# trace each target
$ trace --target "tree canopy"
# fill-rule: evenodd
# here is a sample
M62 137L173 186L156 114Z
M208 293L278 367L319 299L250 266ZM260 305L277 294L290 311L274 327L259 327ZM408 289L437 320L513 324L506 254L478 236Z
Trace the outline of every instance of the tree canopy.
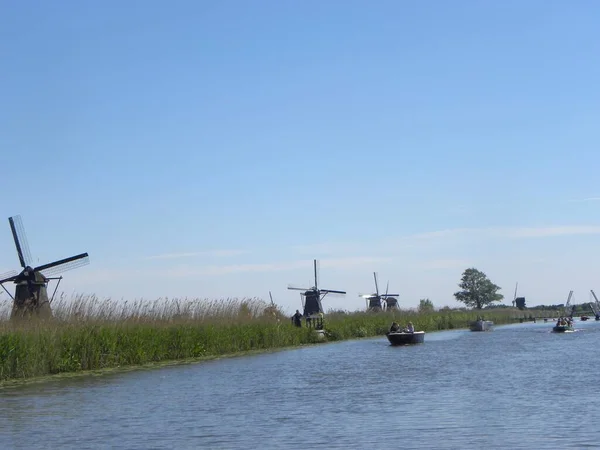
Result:
M421 313L429 312L433 312L435 308L433 304L429 298L425 298L427 299L421 299L419 303L418 310Z
M463 303L467 306L479 309L494 302L502 300L504 296L498 292L501 288L490 281L486 274L474 268L467 268L463 274L459 286L462 289L454 294L456 300Z

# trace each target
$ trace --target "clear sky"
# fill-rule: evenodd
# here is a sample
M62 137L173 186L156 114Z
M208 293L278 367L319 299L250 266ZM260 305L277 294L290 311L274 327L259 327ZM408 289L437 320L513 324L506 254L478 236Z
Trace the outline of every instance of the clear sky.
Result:
M600 33L600 2L544 0L406 2L398 0L213 1L86 1L5 1L0 8L0 193L4 226L0 225L0 272L19 268L6 217L21 214L36 262L44 263L85 251L90 252L90 265L66 273L60 290L120 298L269 296L290 311L299 306L299 293L285 289L290 283L310 286L313 257L320 260L321 287L348 291L346 297L326 298L324 306L352 310L365 307L358 294L373 291L372 271L399 293L402 306L416 306L420 298L429 297L436 306L451 305L462 271L472 265L485 272L511 301L516 281L529 305L564 302L571 288L577 303L588 301L590 288L600 290L597 259L600 240Z

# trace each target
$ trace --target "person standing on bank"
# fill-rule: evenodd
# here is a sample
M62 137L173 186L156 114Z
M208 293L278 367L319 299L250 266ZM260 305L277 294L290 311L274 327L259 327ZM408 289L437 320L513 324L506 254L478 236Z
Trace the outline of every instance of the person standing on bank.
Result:
M295 326L300 327L301 327L301 322L302 314L300 314L299 310L296 310L296 312L292 317L292 322Z

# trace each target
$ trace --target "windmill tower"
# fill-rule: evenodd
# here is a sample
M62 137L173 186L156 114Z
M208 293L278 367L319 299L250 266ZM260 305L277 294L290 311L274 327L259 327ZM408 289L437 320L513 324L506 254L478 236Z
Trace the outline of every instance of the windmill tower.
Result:
M397 295L393 296L392 295L388 295L387 297L382 300L385 302L385 309L386 311L397 310L399 309Z
M517 307L519 310L523 310L526 308L525 303L526 300L525 297L517 297L518 281L516 284L513 300L512 303L513 307Z
M287 286L289 290L298 290L302 291L301 296L304 310L303 314L307 321L319 318L319 314L324 312L323 310L321 300L328 294L346 294L346 291L324 289L320 289L318 285L317 260L314 260L314 286L310 288L303 288L291 286Z
M53 298L62 277L51 277L66 271L85 265L89 263L88 253L84 253L45 264L36 267L32 267L33 262L29 249L22 221L20 216L9 217L9 223L22 270L20 273L14 271L0 275L0 285L13 300L13 307L10 319L35 316L43 318L50 318L52 314L50 306L52 299L48 299L47 287L49 280L58 280L52 297ZM7 290L3 283L14 282L16 286L14 296Z
M277 307L274 302L273 297L271 291L269 291L270 302L269 306L265 307L264 314L268 317L270 317L274 319L278 322L280 321L278 308Z
M389 281L386 288L386 294L379 294L377 273L375 272L373 273L375 284L375 293L369 294L363 294L358 296L366 299L368 311L374 311L374 312L383 310L382 302L385 302L387 309L397 308L397 298L399 294L388 294L389 285Z

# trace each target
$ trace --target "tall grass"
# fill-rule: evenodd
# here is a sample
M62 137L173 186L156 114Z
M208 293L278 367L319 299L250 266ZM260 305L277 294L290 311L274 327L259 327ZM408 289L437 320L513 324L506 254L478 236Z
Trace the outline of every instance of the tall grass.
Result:
M159 299L152 301L119 302L92 296L79 295L69 299L63 295L52 304L54 318L50 321L9 322L10 306L4 305L0 330L0 382L13 379L22 379L52 374L137 365L155 362L217 356L252 350L272 349L318 342L318 337L310 329L293 327L289 318L277 307L255 298L211 300L197 299ZM416 329L431 331L464 327L479 314L475 311L443 310L421 314L411 311L398 311L394 313L332 312L325 317L328 340L334 340L381 335L385 333L394 319L402 324L412 320ZM486 312L486 318L499 323L512 322L525 315L520 311L511 309Z
M51 303L54 319L59 322L120 321L141 321L145 322L170 321L181 319L192 320L196 322L204 322L208 321L221 323L229 321L239 322L240 320L257 318L269 310L269 304L258 298L241 299L231 298L218 300L202 299L178 299L160 298L150 301L142 299L131 301L116 301L110 298L101 299L94 295L75 295L69 298L62 294ZM0 306L0 322L9 320L13 300L6 299ZM277 314L282 315L277 307Z

